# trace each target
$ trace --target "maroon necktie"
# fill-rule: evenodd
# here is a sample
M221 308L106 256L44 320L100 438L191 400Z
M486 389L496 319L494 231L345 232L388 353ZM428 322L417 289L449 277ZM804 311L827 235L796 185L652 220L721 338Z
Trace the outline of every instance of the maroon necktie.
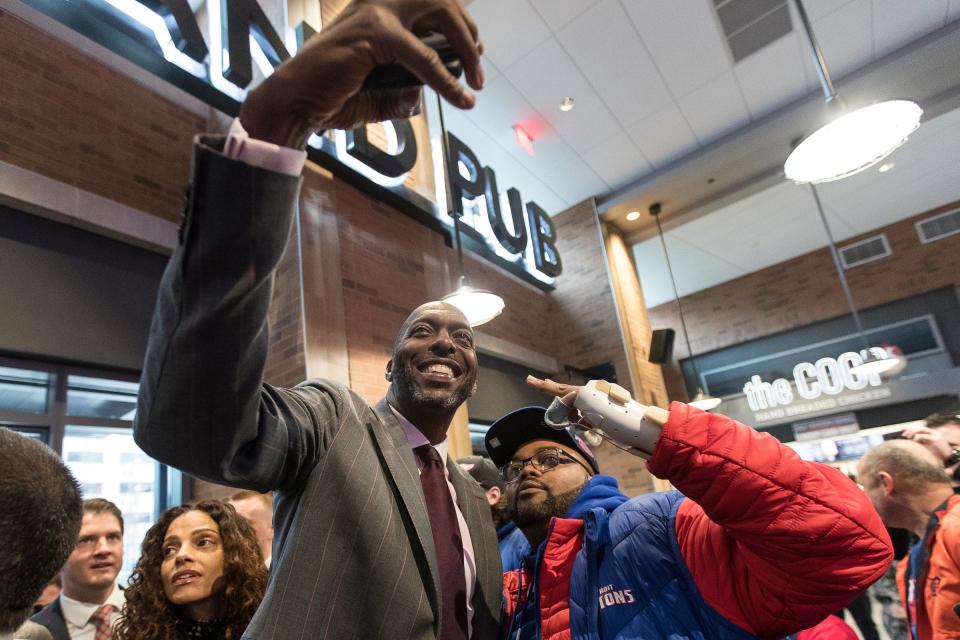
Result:
M423 464L420 477L431 525L441 583L440 587L442 618L439 640L467 640L466 580L464 570L463 543L454 506L445 475L442 460L434 447L428 444L413 449Z

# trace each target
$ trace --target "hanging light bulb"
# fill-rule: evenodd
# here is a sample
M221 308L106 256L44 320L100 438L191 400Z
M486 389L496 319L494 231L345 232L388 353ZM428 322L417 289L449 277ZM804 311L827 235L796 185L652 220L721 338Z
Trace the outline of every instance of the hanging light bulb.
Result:
M465 276L461 276L458 288L453 292L443 297L442 301L456 307L463 313L471 327L477 326L485 323L500 315L505 306L504 300L499 296L489 291L472 287Z
M880 347L868 349L862 363L850 368L851 373L868 376L877 375L883 378L890 378L902 372L907 363L906 358L898 347L890 345L884 345Z
M844 111L843 102L833 86L822 52L816 40L802 0L795 0L795 5L811 47L819 80L828 106L840 108L840 115L804 139L789 155L784 165L784 172L787 178L799 183L821 183L845 178L871 167L888 156L905 142L910 134L918 128L923 111L915 102L908 100L887 100L849 112Z
M704 392L702 388L698 387L695 395L688 404L704 411L709 411L722 403L722 399L708 395Z
M842 179L860 172L880 162L905 142L910 134L918 128L923 110L915 103L908 100L891 100L871 105L842 115L825 125L803 140L789 155L784 165L785 177L799 183L819 183Z

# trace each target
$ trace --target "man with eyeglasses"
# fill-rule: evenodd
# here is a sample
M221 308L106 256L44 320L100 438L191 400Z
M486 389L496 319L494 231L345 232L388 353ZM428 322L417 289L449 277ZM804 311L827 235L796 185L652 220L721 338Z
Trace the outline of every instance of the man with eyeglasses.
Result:
M669 411L636 404L625 390L614 385L575 387L533 379L531 385L563 398L559 413L573 418L565 425L557 421L555 408L522 408L494 422L486 436L486 451L504 473L513 516L529 543L519 568L504 574L504 637L520 640L536 638L730 638L783 637L815 625L854 598L884 573L892 557L889 537L866 496L837 469L804 461L774 438L719 415L705 413L682 403L672 403ZM631 499L621 493L614 478L599 474L595 456L578 429L585 418L618 446L647 457L650 471L681 490L647 494ZM627 407L640 412L632 435L645 431L651 449L642 452L623 421L610 420L612 408L622 412ZM603 400L582 414L566 409L589 391Z
M943 462L955 492L960 492L960 412L948 412L931 414L925 420L925 424L906 428L902 434L905 439L911 440L923 445Z

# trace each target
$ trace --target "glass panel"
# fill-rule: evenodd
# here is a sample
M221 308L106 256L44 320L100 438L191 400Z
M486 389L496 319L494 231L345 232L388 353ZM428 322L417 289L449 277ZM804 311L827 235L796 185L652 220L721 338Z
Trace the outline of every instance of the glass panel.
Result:
M134 442L131 429L121 428L67 426L63 443L63 457L84 489L84 498L103 497L117 504L124 516L124 562L119 581L125 584L140 554L140 545L147 530L155 519L156 479L159 465L140 450Z
M135 414L137 395L139 384L135 382L71 375L68 378L67 403L67 414L71 416L94 417L121 420L133 420Z
M48 413L48 404L54 376L48 372L4 367L0 367L0 410L39 414Z

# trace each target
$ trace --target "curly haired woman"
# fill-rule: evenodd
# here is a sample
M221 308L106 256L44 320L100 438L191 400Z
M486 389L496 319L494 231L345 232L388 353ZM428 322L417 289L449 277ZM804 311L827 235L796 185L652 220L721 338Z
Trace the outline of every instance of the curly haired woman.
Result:
M122 617L114 631L114 639L121 640L231 640L240 638L262 599L266 585L267 574L254 532L246 520L239 515L231 505L216 501L203 501L190 506L175 507L167 510L147 533L142 546L142 554L131 577Z

